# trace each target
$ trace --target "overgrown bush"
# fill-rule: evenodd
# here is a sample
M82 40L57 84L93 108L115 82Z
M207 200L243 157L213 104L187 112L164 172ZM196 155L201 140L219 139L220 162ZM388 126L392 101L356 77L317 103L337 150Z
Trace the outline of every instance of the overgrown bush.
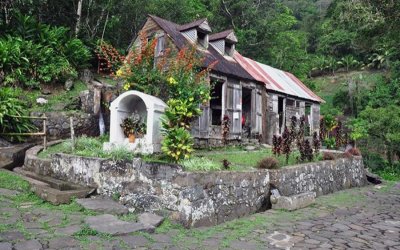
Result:
M272 157L267 157L258 162L257 167L257 168L262 169L278 169L279 167L279 163L277 159Z
M342 156L344 158L351 158L354 156L349 152L347 151L343 153Z
M292 138L290 135L289 129L286 126L282 135L282 153L286 155L286 163L287 165L289 161L289 157L292 151Z
M357 148L354 147L350 149L346 152L348 152L353 155L356 156L361 156L361 151Z
M162 144L162 151L171 159L176 162L180 161L178 160L188 159L193 151L193 139L191 136L190 132L183 127L172 127L166 129L164 125L164 132L163 130L164 138Z
M313 146L314 152L316 156L320 153L319 152L321 146L321 142L320 140L317 132L314 132L313 135Z
M299 149L300 155L300 161L302 162L306 162L306 161L310 162L314 159L313 150L309 141L310 140L303 140L301 144L300 145Z
M35 130L35 128L32 124L29 119L17 117L27 115L25 103L20 99L21 92L14 88L5 87L1 87L0 90L0 133L20 133L29 132ZM18 136L8 136L6 137L12 140L21 140L22 138Z
M275 135L273 135L273 139L272 143L273 143L272 151L275 156L280 156L282 152L282 137Z
M38 22L31 17L19 15L16 19L20 26L16 29L6 29L5 35L0 38L0 68L2 68L5 75L4 83L11 85L18 85L26 87L36 87L42 83L51 83L59 81L63 81L68 78L77 76L77 69L87 66L87 62L91 55L89 51L79 39L69 37L69 29L62 27L52 27Z
M335 158L334 154L330 152L323 152L323 160L334 160Z
M228 115L224 115L224 116L221 123L222 137L222 141L225 146L228 144L228 140L230 132L230 127L231 123L230 119Z

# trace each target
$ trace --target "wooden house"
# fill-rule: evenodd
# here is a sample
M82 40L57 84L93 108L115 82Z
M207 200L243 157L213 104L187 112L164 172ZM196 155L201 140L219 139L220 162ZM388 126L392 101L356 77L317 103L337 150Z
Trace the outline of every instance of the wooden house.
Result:
M231 124L229 138L232 143L244 143L256 141L271 144L273 135L282 133L285 125L290 123L290 118L294 116L299 117L305 114L310 134L319 130L319 107L323 100L316 95L291 73L285 72L260 63L248 58L244 57L235 49L235 45L238 41L233 30L228 30L214 34L206 19L202 19L186 24L180 25L153 15L149 15L142 29L150 38L158 39L155 53L155 57L163 56L163 52L167 48L177 51L191 44L196 46L197 50L204 56L204 68L215 61L219 61L212 69L209 75L213 88L211 92L212 99L207 105L202 107L203 113L193 124L192 133L198 146L219 146L222 140L221 125L222 118L226 115L230 118ZM140 46L140 39L136 38L133 42L134 46Z

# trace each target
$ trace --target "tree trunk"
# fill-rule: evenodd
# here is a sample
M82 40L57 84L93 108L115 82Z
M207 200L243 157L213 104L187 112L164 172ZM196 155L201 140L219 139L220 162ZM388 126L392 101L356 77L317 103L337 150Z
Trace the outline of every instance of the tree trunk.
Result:
M77 19L75 29L75 36L79 36L78 35L80 29L80 25L82 10L82 4L83 0L79 0L78 2L77 13Z

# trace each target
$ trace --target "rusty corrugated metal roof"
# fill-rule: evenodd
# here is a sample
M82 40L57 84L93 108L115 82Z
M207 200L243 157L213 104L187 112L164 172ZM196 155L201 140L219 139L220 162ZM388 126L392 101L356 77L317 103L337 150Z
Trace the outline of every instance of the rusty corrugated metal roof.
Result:
M243 57L239 52L235 52L234 58L244 69L258 81L265 83L267 90L275 91L304 99L310 100L321 103L326 102L314 93L306 86L296 77L292 74L255 61L249 58Z
M213 46L209 46L207 50L198 50L205 56L204 64L204 68L216 61L218 62L213 68L213 70L227 75L237 77L248 80L257 81L265 84L267 89L296 97L321 103L325 102L307 87L297 78L292 74L255 61L249 58L244 57L236 51L234 57L229 59L218 52ZM175 43L179 49L183 48L188 45L188 40L180 31L182 26L156 16L149 15L171 38ZM200 20L194 22L196 25Z

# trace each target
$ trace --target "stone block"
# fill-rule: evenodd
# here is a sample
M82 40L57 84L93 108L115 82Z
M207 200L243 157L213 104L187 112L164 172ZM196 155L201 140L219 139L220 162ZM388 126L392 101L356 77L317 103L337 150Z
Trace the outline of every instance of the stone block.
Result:
M33 239L34 240L30 240L21 242L15 244L14 249L17 250L39 250L43 249L42 245L37 240Z
M108 214L96 216L91 216L85 219L85 222L90 228L99 232L109 234L114 236L119 235L125 235L140 231L143 232L150 232L148 233L154 232L155 227L148 225L144 225L141 223L133 223L120 220L116 217L112 215Z
M315 202L316 193L314 192L305 192L307 193L302 193L297 195L289 196L271 196L272 209L284 209L290 211L291 211L306 207Z
M120 204L119 203L108 198L98 197L93 198L79 199L75 201L86 209L92 210L96 212L104 213L108 213L118 215L123 215L129 213L128 208Z
M144 225L150 225L154 227L158 227L164 220L164 218L155 214L149 213L143 213L139 215L138 220L138 221Z

